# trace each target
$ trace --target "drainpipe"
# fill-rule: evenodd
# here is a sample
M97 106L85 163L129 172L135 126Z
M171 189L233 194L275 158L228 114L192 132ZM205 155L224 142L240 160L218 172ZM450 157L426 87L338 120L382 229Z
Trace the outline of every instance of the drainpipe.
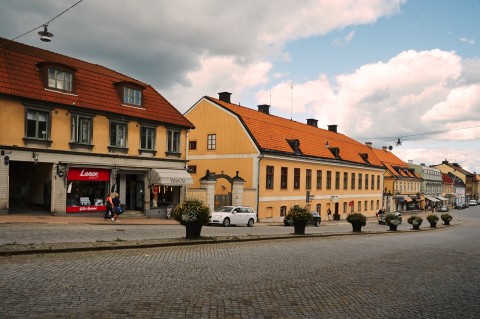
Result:
M257 179L257 208L256 206L257 221L258 223L259 217L259 204L260 186L260 163L264 156L265 155L261 154L258 156Z

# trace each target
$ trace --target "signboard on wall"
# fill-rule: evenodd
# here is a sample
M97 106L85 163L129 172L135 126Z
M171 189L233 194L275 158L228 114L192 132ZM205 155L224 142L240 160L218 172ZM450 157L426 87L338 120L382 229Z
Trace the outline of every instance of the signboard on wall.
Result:
M110 181L110 170L106 169L92 168L69 168L68 173L67 179L75 181Z

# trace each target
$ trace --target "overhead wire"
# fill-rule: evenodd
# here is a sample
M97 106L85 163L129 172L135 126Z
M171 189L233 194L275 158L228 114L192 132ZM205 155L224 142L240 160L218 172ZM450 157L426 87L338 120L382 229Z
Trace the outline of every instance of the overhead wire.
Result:
M74 4L51 19L45 23L41 24L41 25L34 28L16 37L4 42L0 44L0 47L21 37L36 30L45 26L48 26L48 24L62 15L77 5L83 1L84 0L80 0Z
M407 135L394 136L386 137L372 137L358 138L354 138L357 139L362 140L366 139L371 140L380 139L384 140L389 139L402 139L400 138L419 136L425 135L442 133L454 131L458 130L462 130L474 128L480 128L480 125L476 126L466 127L460 128L456 128L452 129L435 131L429 132L420 133Z

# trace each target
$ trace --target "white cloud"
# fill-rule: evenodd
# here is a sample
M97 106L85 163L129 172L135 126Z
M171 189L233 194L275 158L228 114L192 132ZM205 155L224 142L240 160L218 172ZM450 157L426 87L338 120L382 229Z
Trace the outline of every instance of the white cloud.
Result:
M462 42L473 45L475 44L475 40L471 38L460 37L462 38L458 39Z
M349 43L353 38L355 34L355 31L351 31L351 32L346 35L346 36L341 39L337 38L333 40L332 44L336 46L342 46Z

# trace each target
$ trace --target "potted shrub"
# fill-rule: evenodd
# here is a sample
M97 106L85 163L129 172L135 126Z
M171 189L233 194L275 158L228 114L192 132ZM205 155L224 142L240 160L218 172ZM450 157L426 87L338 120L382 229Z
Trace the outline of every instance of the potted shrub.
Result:
M441 215L441 218L444 223L444 225L450 225L450 222L453 218L450 214L446 213Z
M172 213L175 220L177 220L180 224L185 226L187 239L196 239L200 238L202 226L208 224L209 220L211 217L209 207L204 204L201 200L197 199L187 199L182 203L173 208Z
M410 224L412 224L414 230L419 230L419 228L423 220L421 217L414 215L415 216L410 216L407 221Z
M340 219L340 214L338 213L334 213L333 216L333 220L335 221L339 221Z
M297 205L295 205L290 208L286 216L287 219L292 220L293 220L294 232L295 234L299 234L301 235L305 234L305 228L307 224L308 223L309 223L312 217L311 213L310 213L306 207L301 207Z
M439 219L439 217L438 216L434 214L431 214L426 217L426 218L429 223L430 223L430 227L432 228L436 228L436 225Z
M401 216L397 215L393 213L387 213L385 216L385 224L389 226L390 227L390 231L396 231L398 226L401 222Z
M366 226L366 223L367 217L360 213L349 213L346 218L347 222L351 223L352 225L353 232L361 232L361 230L362 226Z

